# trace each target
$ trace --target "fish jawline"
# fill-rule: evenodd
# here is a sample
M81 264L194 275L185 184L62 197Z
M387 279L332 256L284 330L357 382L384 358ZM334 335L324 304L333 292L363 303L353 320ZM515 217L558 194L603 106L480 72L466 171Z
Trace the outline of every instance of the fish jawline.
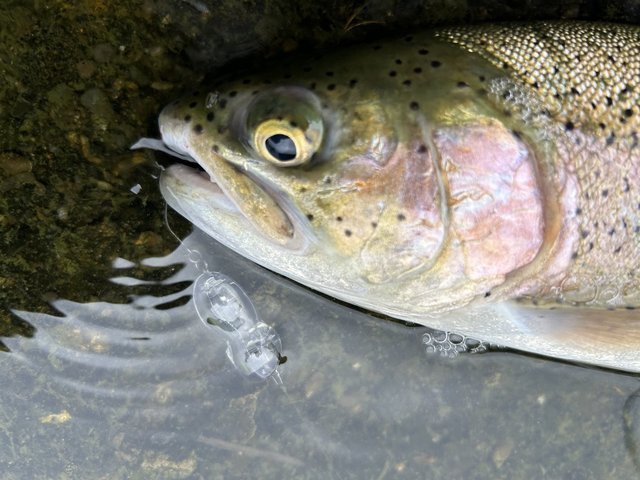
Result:
M215 173L208 168L187 152L176 150L160 139L142 138L129 148L134 149L140 149L145 148L163 152L184 161L199 165L199 169L193 168L180 163L173 164L169 168L174 170L171 174L182 177L183 183L196 183L211 194L210 199L214 205L229 214L233 214L240 217L262 237L269 241L273 241L268 236L255 227L252 221L216 181ZM260 186L269 195L290 221L294 232L291 240L284 245L278 244L290 250L305 252L310 243L312 236L310 229L305 227L293 212L293 208L287 206L286 202L270 189ZM247 176L250 182L255 182L254 178ZM185 215L186 219L190 217Z

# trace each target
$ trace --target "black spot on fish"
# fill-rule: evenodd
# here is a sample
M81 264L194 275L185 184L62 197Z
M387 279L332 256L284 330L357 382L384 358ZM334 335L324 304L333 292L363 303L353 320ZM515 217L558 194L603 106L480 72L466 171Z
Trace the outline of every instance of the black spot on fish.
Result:
M193 127L193 131L197 134L201 134L203 131L203 126L201 124L197 124Z
M184 117L184 121L187 123L190 122L192 117L190 116L192 115L187 115Z
M507 62L503 62L502 67L503 69L507 69L509 68L509 64Z
M609 191L608 189L603 189L601 193L604 198L608 197Z
M611 228L607 233L609 236L613 236L616 232L615 228Z
M581 233L582 238L585 239L588 237L590 232L587 230L582 230Z
M571 256L571 258L575 260L576 259L578 258L578 254L577 252L573 252Z
M227 100L225 99L221 99L218 103L218 107L221 109L225 109L227 102Z
M397 219L398 221L402 221L406 220L406 216L403 214L401 213L397 215Z
M430 52L426 49L421 49L417 52L421 55L426 55Z
M212 150L214 153L218 153L219 151L219 146L217 144L213 144L212 146Z
M213 112L209 112L206 117L206 118L208 122L212 122L214 119L214 114Z
M394 70L393 70L389 72L389 76L391 77L395 77L397 74L398 73Z
M336 89L336 84L331 84L327 85L327 90L331 91Z
M313 214L309 213L306 216L309 221L313 221L314 217Z
M592 251L594 247L594 243L593 242L589 242L588 247L588 251Z
M354 88L358 81L357 79L351 79L349 83L349 87L352 88Z
M517 130L512 130L512 134L518 139L521 139L521 132Z
M405 37L404 36L404 40L407 42L409 42L413 41L413 36L409 35Z
M410 104L410 109L415 111L419 110L419 103L415 101L412 101Z
M606 145L609 146L613 144L615 139L615 135L616 134L612 133L607 137L606 141Z
M407 79L407 80L402 81L403 85L407 86L411 86L411 80Z
M224 134L226 132L227 128L226 126L220 125L217 130L219 134Z
M534 81L532 85L534 88L538 89L539 87L539 83L536 81Z
M478 78L480 81L480 82L484 82L486 79L484 75L479 75Z
M624 117L631 117L633 114L633 110L630 108L623 110Z
M372 229L373 227L374 229L377 228L378 225L377 222L373 221L375 222L371 222Z
M324 74L329 77L333 77L334 76L334 72L332 71L328 71Z
M458 88L465 88L470 86L466 83L467 82L462 81L458 81L456 85L457 85Z
M604 130L606 127L607 126L603 123L601 121L598 125L601 130Z
M245 85L247 85L252 81L248 78L245 79L241 82Z
M618 247L614 249L613 253L616 254L620 252L622 248L622 246L618 246Z
M423 72L421 67L417 67L413 69L414 72L418 74Z
M347 237L350 237L352 235L352 231L348 229L346 229L345 228L344 233Z
M490 291L486 291L488 292L485 292L484 297L487 298L491 296L491 292Z
M341 216L337 216L336 219L336 221L341 222L343 221L343 218Z
M580 95L580 93L575 87L571 87L571 90L570 90L572 94L576 95Z
M233 98L234 97L237 95L237 91L233 90L234 91L229 92L229 97Z
M421 144L417 149L417 153L421 153L421 154L426 152L427 151L427 147L423 144Z
M290 122L289 120L289 125L293 128L297 128L298 126L297 122L296 122L292 120Z
M395 62L395 64L400 65L404 62L400 59L396 59Z
M311 90L315 90L316 88L316 82L312 82L309 87Z
M379 50L383 47L380 45L374 45L373 48L373 50Z
M197 90L193 92L192 91L192 96L197 96L201 93Z
M565 124L565 128L567 131L571 131L573 130L575 126L573 122L571 121L567 121Z
M605 99L607 106L611 106L613 102L612 103L612 98L608 96Z
M442 64L441 62L437 60L434 60L430 62L431 66L431 67L436 68L440 67Z
M581 215L582 213L582 209L579 207L578 206L575 210L575 214L577 215Z
M196 107L197 103L198 102L193 101L195 102L191 102L189 105L190 108L192 108Z
M331 184L332 182L332 178L328 176L326 177L325 177L323 182L325 183L323 184Z

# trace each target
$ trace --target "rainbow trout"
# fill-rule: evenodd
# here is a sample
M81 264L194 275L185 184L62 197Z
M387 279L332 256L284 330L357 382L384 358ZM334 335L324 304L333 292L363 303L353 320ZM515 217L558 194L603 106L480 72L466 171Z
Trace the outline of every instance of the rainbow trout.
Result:
M626 25L553 22L523 25L465 26L409 35L394 41L366 44L322 56L277 64L272 71L249 74L202 89L168 105L158 118L162 141L144 140L138 145L159 149L198 163L200 170L177 163L164 171L159 185L168 204L217 240L250 259L300 283L360 307L441 330L452 331L524 351L640 373L640 152L640 28Z

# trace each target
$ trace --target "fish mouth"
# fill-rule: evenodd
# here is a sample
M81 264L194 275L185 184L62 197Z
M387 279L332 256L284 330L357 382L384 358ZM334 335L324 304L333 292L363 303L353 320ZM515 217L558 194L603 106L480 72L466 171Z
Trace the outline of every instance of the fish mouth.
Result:
M166 153L179 160L163 170L160 181L161 192L168 204L201 229L207 231L225 244L233 242L220 238L224 233L213 234L212 230L222 226L223 220L232 218L243 226L244 230L250 229L266 240L292 251L306 251L313 235L307 221L285 194L260 182L251 175L228 162L221 156L211 152L207 161L200 160L196 153L167 142L163 135L163 140L143 138L130 148L148 148ZM199 214L204 211L210 212L204 220ZM218 172L216 167L225 171Z

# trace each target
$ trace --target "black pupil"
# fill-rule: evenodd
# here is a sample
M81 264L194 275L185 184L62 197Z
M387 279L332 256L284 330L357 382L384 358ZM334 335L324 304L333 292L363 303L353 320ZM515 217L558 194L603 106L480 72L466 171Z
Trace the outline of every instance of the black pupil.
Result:
M291 138L282 134L276 134L269 137L265 142L266 150L276 159L282 161L288 161L293 159L296 157L297 153L295 144Z

